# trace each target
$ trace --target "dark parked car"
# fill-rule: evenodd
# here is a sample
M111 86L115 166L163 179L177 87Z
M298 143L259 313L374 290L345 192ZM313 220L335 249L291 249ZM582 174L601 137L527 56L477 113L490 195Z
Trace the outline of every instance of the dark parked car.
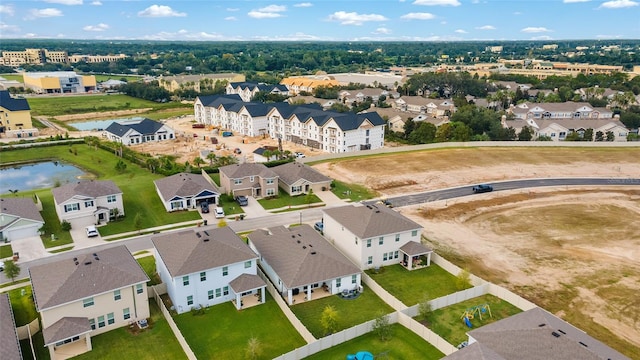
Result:
M208 202L201 202L200 205L202 213L209 213L209 206Z
M323 232L323 224L324 226L323 222L316 222L314 225L314 229L318 231L322 234Z
M246 196L238 195L240 196L236 196L235 200L237 201L240 206L247 206L248 204L248 200Z
M485 184L481 184L473 187L472 189L474 193L482 193L489 192L493 191L493 187L491 185Z

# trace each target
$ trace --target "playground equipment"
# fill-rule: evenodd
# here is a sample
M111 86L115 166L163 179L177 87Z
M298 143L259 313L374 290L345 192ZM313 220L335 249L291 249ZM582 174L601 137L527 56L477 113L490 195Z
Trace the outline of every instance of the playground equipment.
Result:
M372 353L365 351L360 351L355 354L356 355L350 354L348 354L346 358L348 360L374 360L374 357Z
M488 313L492 319L492 316L489 304L483 304L468 308L465 311L462 315L461 318L465 324L470 328L472 328L472 324L471 324L470 320L474 319L475 316L478 316L482 321L482 315Z

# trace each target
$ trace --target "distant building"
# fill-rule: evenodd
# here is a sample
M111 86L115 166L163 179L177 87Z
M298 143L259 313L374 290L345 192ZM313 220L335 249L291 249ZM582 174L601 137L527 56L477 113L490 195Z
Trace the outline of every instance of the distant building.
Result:
M127 58L127 55L123 54L118 54L116 55L73 55L69 56L69 63L73 63L83 62L88 63L114 62Z
M285 96L289 96L289 91L285 85L278 84L274 85L263 84L259 83L241 82L232 82L227 85L226 90L226 94L238 94L244 102L250 102L255 95L259 92L266 92L272 94L277 94Z
M217 81L225 81L229 83L234 82L244 82L246 78L244 74L230 73L216 73L212 74L182 75L160 77L158 80L160 86L171 92L183 89L191 89L200 92L205 87L205 83L209 81L208 87L209 85L212 89Z
M23 51L3 51L0 60L0 64L5 66L18 67L26 64L37 65L47 63L68 63L69 61L66 51L50 51L46 49L26 49Z
M40 94L53 93L85 93L95 91L97 85L95 75L80 75L71 71L60 71L58 72L32 72L23 74L23 79L25 86Z
M501 53L503 50L503 46L487 46L485 49L485 51L493 53Z
M166 125L160 122L145 118L146 119L118 122L112 122L105 130L106 135L109 140L121 143L127 145L133 145L147 142L158 141L171 140L175 138L175 133L173 129Z
M26 99L13 98L7 90L0 90L0 136L5 133L7 137L15 137L19 138L37 136L39 131L33 127L30 111L30 107Z

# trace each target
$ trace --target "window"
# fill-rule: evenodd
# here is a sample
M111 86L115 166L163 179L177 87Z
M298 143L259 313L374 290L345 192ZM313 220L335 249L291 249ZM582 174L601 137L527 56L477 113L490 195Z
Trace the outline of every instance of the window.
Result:
M126 320L130 319L130 312L129 308L125 308L124 310L123 308L123 319Z
M366 131L366 136L369 136L370 135L370 131L368 128Z
M369 256L367 262L367 264L371 265L373 261L373 257L371 256Z
M216 297L220 297L221 295L221 288L217 288L215 291L216 293Z
M107 196L107 202L110 203L116 202L116 195L111 195Z
M91 318L93 319L89 319L89 323L92 330L95 330L96 328L95 319Z
M188 286L190 282L189 281L189 276L183 276L182 282L183 280L183 286Z
M142 294L143 292L143 285L141 284L137 284L136 287L136 293L138 294Z
M114 301L117 301L121 299L121 290L115 290L114 293Z
M228 274L228 266L224 266L222 269L222 274L223 276L227 276Z
M398 259L399 255L399 253L400 252L396 251L394 253L394 259Z
M357 280L357 275L353 274L355 275L352 275L352 284L356 284Z
M189 295L191 296L187 296L187 305L193 305L193 296Z
M254 176L250 176L250 181L252 184L255 180L255 177Z
M252 262L250 259L248 262L247 260L244 264L244 268L251 268Z
M93 297L89 297L91 298L84 299L83 302L83 307L89 307L94 305L94 301Z
M223 288L223 295L225 296L229 295L229 288L230 287L226 286L224 287Z
M209 290L208 293L208 299L210 300L214 299L214 292L213 290Z
M398 242L399 242L400 238L400 234L396 234L395 237L395 241Z
M267 185L274 184L274 179L266 179L266 183Z
M234 182L235 185L241 185L242 183L242 179L235 179Z
M84 205L85 205L86 208L91 207L95 206L94 205L94 202L92 201L85 201Z
M201 272L200 275L200 281L206 281L206 272Z
M98 327L101 328L106 326L105 321L105 317L103 316L99 316L98 319Z
M366 242L366 247L371 247L371 239L367 239Z
M383 254L383 261L387 261L388 260L388 256L386 252L384 253Z
M266 196L274 196L275 194L275 189L269 188L267 189L266 190Z
M294 193L302 192L302 186L294 186L291 188L291 192Z
M379 237L379 245L383 245L384 242L383 237Z
M77 211L81 210L80 209L79 203L74 203L72 204L68 204L64 206L65 213L66 212Z
M411 234L412 237L414 237L418 235L418 230L413 230Z
M115 313L108 313L107 316L107 324L110 325L114 324L115 323L114 314Z
M339 288L341 287L341 278L337 278L336 281L336 287Z

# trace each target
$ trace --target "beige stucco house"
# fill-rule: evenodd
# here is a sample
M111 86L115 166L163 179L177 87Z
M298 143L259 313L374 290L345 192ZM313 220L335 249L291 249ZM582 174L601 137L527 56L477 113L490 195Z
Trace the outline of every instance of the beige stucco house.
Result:
M220 179L221 191L233 196L243 195L258 198L273 196L278 195L278 176L274 171L259 163L245 163L241 164L236 164L225 166L220 168Z

